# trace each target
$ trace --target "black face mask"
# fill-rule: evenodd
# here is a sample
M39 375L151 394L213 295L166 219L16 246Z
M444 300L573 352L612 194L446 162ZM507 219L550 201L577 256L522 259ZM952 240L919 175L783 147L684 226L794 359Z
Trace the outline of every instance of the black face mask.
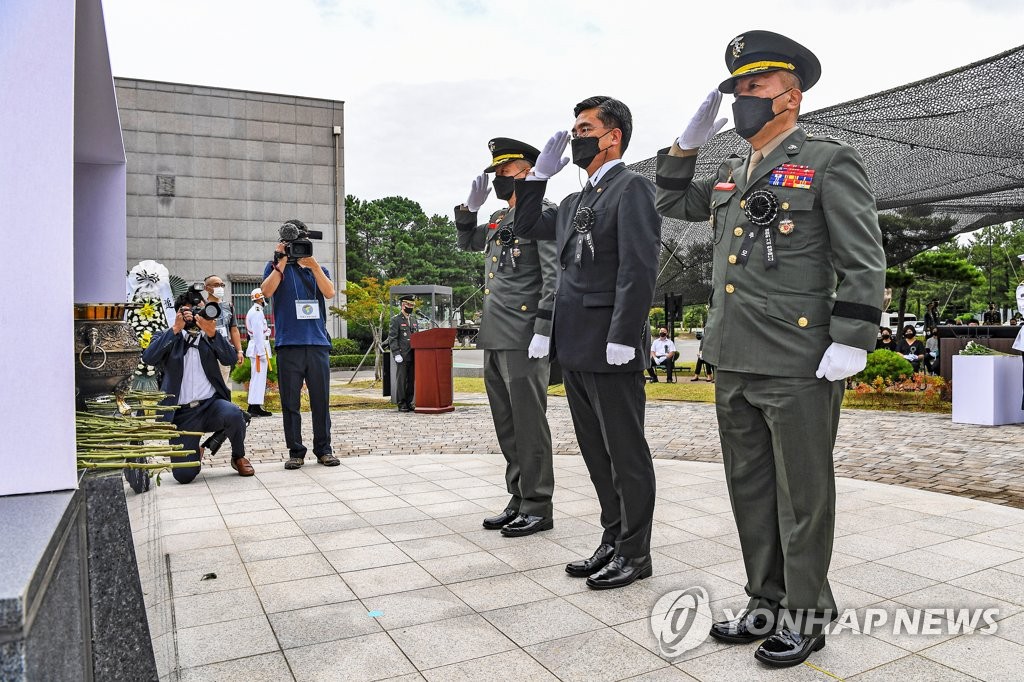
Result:
M910 339L915 338L916 334L912 332L908 332L904 334L904 338Z
M733 105L733 115L736 133L748 140L759 132L771 121L783 112L775 113L772 108L772 104L775 99L789 92L792 88L772 98L749 96L736 96Z
M496 175L493 182L496 197L501 200L506 201L513 195L515 179L511 176L504 176Z
M411 314L413 310L413 307L408 307L404 306L403 305L402 310L405 314Z
M599 144L599 140L612 131L610 130L600 136L579 137L572 139L571 144L573 163L581 168L586 169L601 152L606 150L601 150Z
M891 340L891 335L882 335L882 337L881 337L883 341L887 341Z

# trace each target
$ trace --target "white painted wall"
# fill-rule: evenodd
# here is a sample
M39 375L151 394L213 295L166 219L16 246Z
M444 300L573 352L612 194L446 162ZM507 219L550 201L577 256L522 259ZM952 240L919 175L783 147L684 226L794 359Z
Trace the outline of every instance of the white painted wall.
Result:
M3 0L0 4L0 82L5 86L0 102L0 219L5 251L0 276L0 344L0 495L16 494L75 488L77 478L74 455L74 370L73 303L82 299L75 288L75 246L89 244L97 247L83 252L92 260L90 274L80 267L84 295L110 301L123 300L124 226L124 161L99 0ZM75 84L94 89L76 112ZM113 266L96 261L98 251L120 243L111 255ZM76 134L92 142L76 158ZM76 211L76 160L82 197ZM90 173L92 163L104 166L99 173ZM120 182L117 178L117 147L120 151ZM80 74L76 80L76 52Z

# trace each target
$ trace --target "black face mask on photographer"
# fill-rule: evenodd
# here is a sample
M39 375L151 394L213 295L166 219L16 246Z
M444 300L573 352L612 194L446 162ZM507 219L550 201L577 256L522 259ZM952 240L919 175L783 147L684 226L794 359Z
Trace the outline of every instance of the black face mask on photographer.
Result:
M786 110L777 113L773 111L773 101L791 91L793 87L773 97L736 96L732 106L733 110L733 117L737 134L748 140L756 135L771 121Z
M571 140L571 146L573 159L573 163L583 169L587 169L596 157L608 149L600 149L599 141L615 129L613 128L598 136L577 137Z

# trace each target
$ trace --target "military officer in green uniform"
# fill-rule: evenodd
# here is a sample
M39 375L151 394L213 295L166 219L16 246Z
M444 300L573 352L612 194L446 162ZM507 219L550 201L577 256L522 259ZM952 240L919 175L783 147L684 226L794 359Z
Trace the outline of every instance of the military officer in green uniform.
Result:
M511 498L503 512L483 520L483 528L500 529L502 534L514 538L553 528L552 494L554 485L551 440L546 410L553 300L557 276L556 243L524 238L516 233L514 183L531 169L540 151L525 143L509 138L495 138L487 142L492 162L473 182L468 201L454 209L460 249L486 252L481 328L476 338L476 347L484 349L484 378L495 429L506 463L506 485ZM477 213L489 194L488 173L494 173L494 194L508 205L492 214L487 222L478 226ZM558 209L547 201L544 211L552 214Z
M418 331L418 321L413 313L415 306L415 296L403 294L400 298L401 311L393 316L390 321L388 343L392 358L396 365L396 377L394 391L395 401L400 412L411 412L414 408L415 386L415 376L414 353L411 347L410 336Z
M845 379L864 368L868 351L874 348L884 287L885 260L872 190L858 152L840 140L809 135L796 124L803 95L821 76L816 55L791 39L766 31L749 31L735 37L726 48L725 59L730 75L703 103L680 137L657 157L657 206L661 214L691 221L710 220L714 239L712 293L702 356L716 367L716 402L724 464L747 574L748 609L737 619L713 624L710 635L721 641L743 644L767 637L754 654L758 661L777 666L797 665L825 645L824 627L838 612L827 578L834 536L835 488L832 457ZM733 115L737 133L751 143L748 153L728 157L712 177L694 178L697 152L726 122L716 118L723 93L734 94Z

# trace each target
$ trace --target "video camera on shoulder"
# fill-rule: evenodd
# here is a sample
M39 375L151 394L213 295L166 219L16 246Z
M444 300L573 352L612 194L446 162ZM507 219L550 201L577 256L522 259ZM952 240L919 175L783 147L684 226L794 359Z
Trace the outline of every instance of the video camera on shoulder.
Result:
M188 305L192 308L193 315L209 320L218 320L221 314L221 306L216 302L205 300L203 293L206 285L202 282L195 282L182 294L178 298L175 303L175 309L179 309L183 305ZM197 329L198 325L193 321L186 325L186 329Z
M295 262L300 259L313 256L312 239L320 240L324 237L321 231L309 230L303 222L297 219L290 219L279 227L279 240L285 244L285 252L291 262Z

